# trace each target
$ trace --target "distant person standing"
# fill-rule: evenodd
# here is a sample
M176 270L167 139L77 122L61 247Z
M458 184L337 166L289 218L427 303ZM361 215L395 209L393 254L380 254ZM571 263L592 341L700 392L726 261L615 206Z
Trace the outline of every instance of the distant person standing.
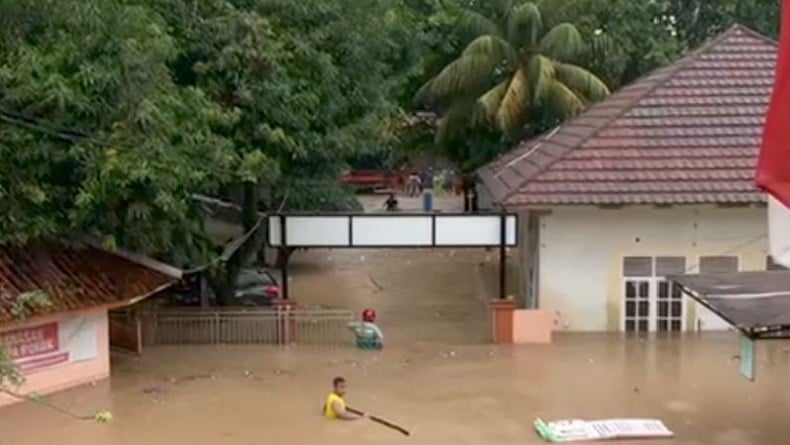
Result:
M418 196L421 192L421 178L417 173L413 172L408 176L406 187L406 192L408 196L413 197Z
M428 167L423 173L421 177L421 184L423 191L423 210L426 212L431 212L433 209L433 191L434 173L432 167Z

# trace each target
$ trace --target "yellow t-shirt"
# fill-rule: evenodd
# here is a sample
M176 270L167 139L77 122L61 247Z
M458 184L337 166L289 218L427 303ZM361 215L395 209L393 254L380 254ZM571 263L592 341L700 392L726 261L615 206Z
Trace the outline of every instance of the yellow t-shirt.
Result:
M334 403L338 401L345 410L345 402L343 398L332 392L327 397L326 402L324 408L324 414L327 419L337 419L338 415L334 408Z

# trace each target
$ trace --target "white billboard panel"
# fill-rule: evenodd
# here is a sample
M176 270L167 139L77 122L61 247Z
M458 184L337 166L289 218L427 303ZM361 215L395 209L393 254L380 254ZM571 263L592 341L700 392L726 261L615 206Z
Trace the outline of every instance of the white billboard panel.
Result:
M486 246L499 245L501 241L501 215L436 215L435 240L435 246ZM512 246L516 244L516 215L507 215L505 223L506 244Z
M359 247L432 246L432 215L401 216L395 215L383 215L369 216L357 215L352 218L352 246Z
M352 247L467 247L499 246L502 214L346 214L344 215L273 215L269 217L268 237L270 246L279 247L282 243L281 223L285 222L286 245L294 247L331 247L335 248ZM517 216L512 214L506 216L506 245L513 246L517 245Z
M338 216L300 215L285 215L286 246L334 247L349 246L350 242L349 224L350 216L346 215ZM281 241L281 233L280 221L278 217L271 217L269 229L271 240Z

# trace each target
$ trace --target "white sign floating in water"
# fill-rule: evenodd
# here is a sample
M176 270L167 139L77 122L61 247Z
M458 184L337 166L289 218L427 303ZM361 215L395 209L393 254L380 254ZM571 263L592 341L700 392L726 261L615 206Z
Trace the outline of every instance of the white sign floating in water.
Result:
M548 422L538 418L534 423L537 433L545 440L553 443L612 440L624 440L662 438L670 438L675 435L660 420L648 419L613 419L588 421L577 419L560 420Z
M268 219L268 240L271 247L286 246L296 248L349 248L428 247L494 247L502 245L517 246L517 215L490 213L484 214L411 214L405 213L363 214L288 214L270 215Z

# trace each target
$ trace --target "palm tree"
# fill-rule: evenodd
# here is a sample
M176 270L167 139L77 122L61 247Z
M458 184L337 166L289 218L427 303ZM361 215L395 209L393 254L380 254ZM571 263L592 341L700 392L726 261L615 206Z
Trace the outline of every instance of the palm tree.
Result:
M475 11L465 10L459 21L458 31L469 42L459 56L421 87L416 96L417 101L438 111L441 117L436 134L437 141L441 145L465 127L485 125L507 136L519 136L535 111L546 112L554 121L564 119L577 113L588 104L609 95L609 90L603 81L587 70L574 64L584 55L586 46L578 29L572 23L564 22L549 27L537 3L514 0L500 0L492 18Z

